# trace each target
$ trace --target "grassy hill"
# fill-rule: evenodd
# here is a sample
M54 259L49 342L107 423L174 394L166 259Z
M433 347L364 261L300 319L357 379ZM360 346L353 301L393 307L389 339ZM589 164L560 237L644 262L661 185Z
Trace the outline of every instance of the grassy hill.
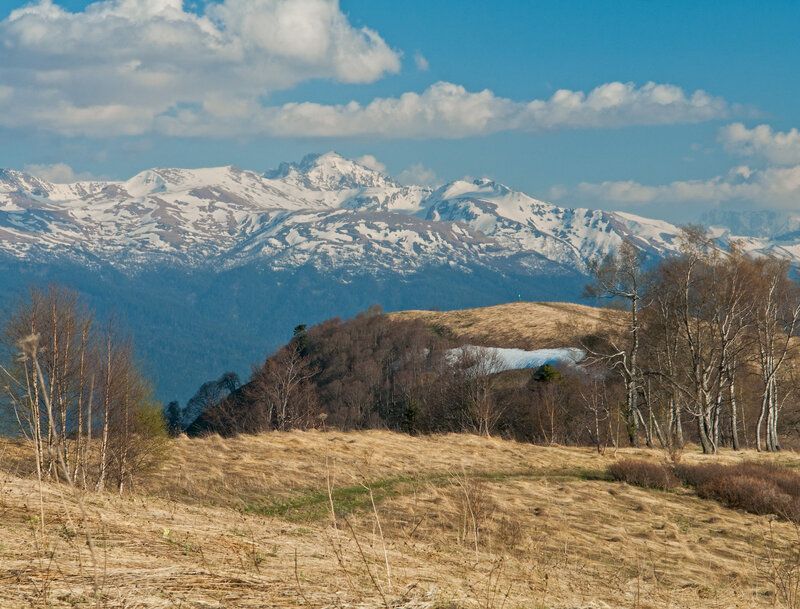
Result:
M477 344L527 349L567 346L577 343L583 336L604 329L615 329L624 319L624 312L564 302L513 302L504 305L449 311L428 311L414 310L390 313L390 319L404 320L419 319L430 326L451 332L457 337L466 339Z
M667 492L642 489L609 480L604 468L622 455L663 461L662 452L630 449L600 455L589 449L536 446L466 435L415 437L381 431L353 432L294 431L224 439L217 437L172 440L170 461L142 478L131 495L89 494L83 498L96 551L93 565L76 501L66 488L45 483L41 497L35 478L24 470L25 446L7 441L0 446L0 607L91 607L94 575L102 592L102 606L136 608L329 607L486 608L713 607L782 607L776 573L797 580L798 564L783 561L798 534L792 525L740 512L700 499L689 489ZM688 449L682 458L687 462L763 459L752 452L704 457ZM779 458L788 465L798 465L796 454L783 453Z

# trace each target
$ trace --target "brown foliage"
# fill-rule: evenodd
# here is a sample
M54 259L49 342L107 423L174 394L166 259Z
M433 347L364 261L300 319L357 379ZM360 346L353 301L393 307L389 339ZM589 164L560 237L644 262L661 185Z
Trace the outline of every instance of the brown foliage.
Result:
M347 321L333 319L308 329L300 325L291 341L254 369L250 382L223 398L217 398L186 431L190 436L216 432L224 436L278 429L336 428L342 430L365 429L389 429L408 433L469 432L548 444L591 444L600 449L616 441L612 427L619 414L618 378L604 379L595 370L591 375L548 367L553 374L541 376L529 370L502 370L502 362L490 348L458 345L417 320L400 320L371 310Z
M674 489L680 486L680 481L671 470L661 463L636 459L625 458L617 461L608 467L608 472L615 480L623 481L636 486L666 490Z
M696 487L698 495L704 498L717 500L728 507L740 509L759 515L773 514L790 521L800 523L800 475L790 469L776 464L747 462L730 466L715 464L689 465L680 465L675 468L676 473L685 483Z

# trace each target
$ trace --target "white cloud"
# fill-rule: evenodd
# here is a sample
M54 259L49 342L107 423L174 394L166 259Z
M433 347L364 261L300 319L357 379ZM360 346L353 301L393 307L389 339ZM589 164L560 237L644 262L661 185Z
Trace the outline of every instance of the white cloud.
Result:
M458 85L440 81L421 93L407 92L395 98L378 98L367 104L326 105L306 102L266 107L263 102L269 91L291 88L302 81L323 77L349 83L369 82L400 69L400 57L373 30L352 28L335 0L231 0L209 5L202 16L184 10L181 0L101 0L74 14L46 0L42 0L12 12L0 25L0 126L33 128L64 134L96 137L158 133L182 136L369 136L393 138L456 138L512 130L534 131L573 128L594 128L704 121L729 115L728 103L699 90L688 95L677 86L650 83L638 88L630 83L608 83L588 92L560 90L547 100L516 101L496 96L489 90L470 92ZM422 55L417 56L418 68L427 63Z
M421 139L438 138L458 138L483 135L510 130L533 132L565 129L610 128L634 125L656 125L698 122L726 117L732 111L725 100L700 91L687 95L680 87L650 83L638 88L632 84L612 83L602 85L589 92L559 90L550 99L521 102L497 96L489 90L470 92L460 85L439 81L421 93L407 92L396 98L378 98L365 105L354 102L338 105L327 105L309 102L289 103L279 107L253 108L246 123L209 116L207 109L188 109L175 115L163 116L156 121L157 130L173 135L224 136L241 132L283 137L345 137L360 136Z
M548 199L555 201L563 199L569 195L569 189L565 185L557 184L550 187L548 194Z
M386 165L378 160L375 156L371 155L364 155L360 157L355 159L355 162L363 166L376 171L383 173L385 173L386 169Z
M183 0L100 0L73 14L48 0L40 0L12 12L0 25L0 126L46 130L69 136L103 137L157 133L180 136L234 137L239 136L297 137L360 136L395 138L458 138L511 130L532 131L687 123L723 118L732 113L726 101L700 90L690 93L670 84L607 83L588 92L557 90L549 99L518 101L500 97L488 90L471 92L456 84L438 82L421 93L407 92L398 97L378 98L365 104L328 105L304 102L273 106L264 105L269 92L295 87L299 82L321 78L350 83L368 83L401 69L400 56L373 29L352 27L336 0L226 0L208 5L202 16L183 9ZM414 59L419 70L427 68L427 61L419 52Z
M420 52L416 52L414 56L414 60L416 68L421 71L428 71L430 66L428 61Z
M602 128L635 125L651 125L698 122L721 118L731 113L728 104L721 98L711 96L700 89L688 95L679 86L649 82L638 89L631 83L612 82L597 87L587 94L581 91L557 90L549 100L535 100L527 104L519 119L531 128L555 129L560 128Z
M775 132L769 125L763 124L750 129L746 128L742 123L736 123L720 128L718 137L728 152L748 156L761 156L773 163L784 165L791 165L800 163L800 131L794 128L786 132Z
M426 168L421 163L417 163L402 171L396 178L397 182L404 185L435 186L441 182L434 171Z
M578 198L587 198L629 206L694 202L715 204L731 201L747 202L759 207L788 209L800 207L800 164L792 167L757 170L744 166L734 168L726 175L704 180L676 181L665 185L645 185L632 180L624 181L608 181L600 183L580 183L572 195Z
M74 14L47 0L39 1L12 12L0 25L0 124L13 127L32 126L68 135L80 134L94 136L136 134L155 131L155 119L164 114L177 117L200 110L205 117L239 121L239 131L246 131L247 115L262 108L258 100L271 91L290 88L307 79L326 78L349 83L370 82L400 69L400 57L374 30L352 27L335 0L231 0L209 5L202 16L184 10L182 0L101 0Z
M57 163L55 164L29 164L24 166L24 172L53 183L73 183L79 181L95 179L93 175L87 172L76 174L70 166L64 163Z

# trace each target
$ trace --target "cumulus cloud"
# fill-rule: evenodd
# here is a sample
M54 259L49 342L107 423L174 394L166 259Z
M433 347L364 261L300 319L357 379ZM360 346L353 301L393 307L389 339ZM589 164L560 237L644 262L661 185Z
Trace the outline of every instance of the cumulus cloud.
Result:
M491 91L469 92L462 86L446 82L437 82L421 93L407 92L398 97L377 98L365 105L354 103L331 105L307 102L286 104L279 107L251 108L248 124L242 125L236 120L211 120L205 109L192 109L159 118L156 123L159 130L174 135L223 136L245 128L245 132L282 137L334 137L367 136L389 138L458 138L483 135L510 130L533 132L567 129L610 128L634 125L656 125L699 122L726 117L732 112L727 101L699 90L687 95L679 86L649 83L639 88L630 83L607 83L588 92L559 90L548 99L520 102L497 96Z
M386 171L386 165L378 160L375 156L366 154L362 156L355 159L355 162L363 166L376 171L383 173Z
M101 0L74 14L47 0L40 0L12 12L0 25L0 126L34 128L63 134L96 137L158 133L180 136L370 136L392 138L456 138L512 130L532 131L696 122L725 117L732 111L726 101L699 90L689 94L674 85L649 83L639 88L630 83L608 83L588 92L561 90L545 100L517 101L497 96L489 90L471 92L458 85L440 81L421 93L410 92L369 102L334 105L301 102L275 106L264 105L269 93L311 79L324 78L351 83L367 83L400 69L400 56L374 30L353 28L335 0L226 0L208 5L202 16L184 10L182 0ZM416 60L421 70L427 62L420 54Z
M645 185L635 181L608 181L600 183L580 183L574 193L577 197L593 199L628 206L644 205L658 203L682 203L691 202L717 204L730 201L741 201L767 208L797 208L800 203L800 165L790 167L772 168L757 170L744 166L734 168L728 174L705 180L677 181L663 185Z
M400 56L371 28L353 28L335 0L230 0L209 4L202 16L184 10L182 0L101 0L74 14L47 0L40 0L12 12L0 25L0 124L7 126L32 126L68 135L105 135L138 134L156 130L155 121L161 115L179 119L187 113L239 122L239 131L244 131L248 114L261 108L260 99L271 91L290 88L308 79L325 78L350 83L367 83L400 69Z
M396 178L397 182L404 185L434 186L442 183L434 171L424 167L421 163L417 163L402 171Z
M55 164L29 164L24 166L24 172L30 174L49 182L56 183L73 183L79 181L95 179L93 175L87 172L76 174L70 166L64 163L57 163Z
M687 92L675 85L650 83L637 87L631 83L611 82L587 92L560 90L547 99L520 101L500 97L488 90L472 92L457 84L438 82L421 93L412 92L362 103L331 105L303 102L270 107L266 101L270 92L289 89L306 80L323 78L348 83L368 83L401 69L400 53L390 48L375 30L352 27L336 0L224 0L209 4L202 15L184 10L182 0L100 0L73 14L49 0L36 0L0 22L0 126L33 128L69 135L99 137L153 133L181 136L235 137L240 136L296 137L363 136L394 138L458 138L511 130L533 131L697 122L728 117L732 110L726 101L701 91ZM418 69L427 69L427 61L419 52L414 59Z
M735 154L764 157L771 162L782 165L792 165L800 163L800 131L794 128L786 132L775 132L769 125L763 124L749 129L741 123L735 123L719 129L718 137L727 151Z

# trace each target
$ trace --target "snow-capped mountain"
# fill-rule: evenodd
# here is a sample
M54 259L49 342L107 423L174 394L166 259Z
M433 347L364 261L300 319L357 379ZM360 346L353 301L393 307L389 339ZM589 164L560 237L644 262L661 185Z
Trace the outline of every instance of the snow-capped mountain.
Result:
M232 167L191 170L151 168L124 182L81 182L55 185L18 171L0 172L0 250L11 257L42 261L62 258L94 265L108 263L129 273L153 264L224 269L255 262L275 270L311 265L319 271L349 269L362 273L392 269L406 274L435 265L506 267L509 263L540 270L555 265L583 271L589 258L611 252L626 237L633 239L644 249L657 255L674 249L675 226L622 213L560 208L488 180L457 181L435 189L417 186L401 186L386 175L332 153L307 157L298 164L283 163L277 170L261 174Z
M166 400L191 395L200 384L228 369L243 372L290 336L292 327L300 323L315 323L334 316L350 316L378 302L390 310L433 307L458 308L496 304L513 300L580 300L588 261L615 250L627 237L654 258L676 251L678 228L668 223L623 213L557 207L487 179L457 181L435 188L401 185L385 175L333 153L314 155L263 174L230 167L191 170L158 168L145 171L126 181L55 184L15 170L0 171L0 303L13 297L28 284L56 281L78 288L98 311L115 310L125 321L158 383L157 395ZM776 252L800 262L800 246L792 235L773 233L747 236L747 249ZM734 225L712 229L724 241L743 231Z

